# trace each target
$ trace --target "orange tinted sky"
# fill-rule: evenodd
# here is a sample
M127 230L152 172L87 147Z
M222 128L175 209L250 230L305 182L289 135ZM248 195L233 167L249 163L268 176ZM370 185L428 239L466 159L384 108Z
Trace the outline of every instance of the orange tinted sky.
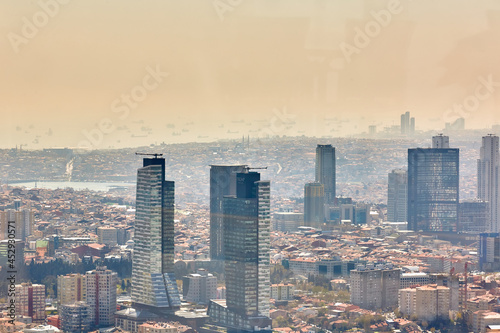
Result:
M500 121L498 107L500 100L500 5L499 1L441 0L398 1L328 0L142 0L60 0L59 8L47 7L51 15L45 14L41 4L53 4L55 0L5 0L0 3L0 104L2 119L0 126L1 148L26 143L30 149L51 146L73 146L94 141L96 147L105 148L159 142L201 141L273 134L330 136L349 135L366 131L368 125L388 126L398 124L400 113L409 110L417 119L417 128L438 130L460 113L466 118L466 126L483 128ZM126 98L132 91L136 97L127 104ZM360 37L359 30L367 30L369 35Z

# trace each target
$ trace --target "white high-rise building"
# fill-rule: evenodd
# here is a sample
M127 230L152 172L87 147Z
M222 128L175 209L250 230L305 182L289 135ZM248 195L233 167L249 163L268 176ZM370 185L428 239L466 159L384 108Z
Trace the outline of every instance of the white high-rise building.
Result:
M165 158L144 158L142 168L138 169L137 177L136 206L133 261L132 270L132 290L131 295L134 308L145 308L157 312L161 312L165 310L174 310L180 308L180 298L174 272L174 181L165 181Z
M500 217L499 213L500 203L500 165L499 142L499 137L491 134L482 138L482 146L480 149L480 158L478 161L478 198L489 203L490 217L489 216L488 230L491 232L500 232Z

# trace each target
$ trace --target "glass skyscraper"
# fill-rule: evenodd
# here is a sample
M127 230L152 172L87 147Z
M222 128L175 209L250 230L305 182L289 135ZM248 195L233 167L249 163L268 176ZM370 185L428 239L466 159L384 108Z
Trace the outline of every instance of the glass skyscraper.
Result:
M236 195L236 173L243 173L247 171L247 165L211 165L210 172L210 256L212 260L220 260L224 259L223 234L223 222L222 205L223 197L229 195Z
M180 308L180 299L174 272L174 181L165 181L165 158L144 158L142 168L138 169L137 178L136 207L133 263L132 270L132 301L135 308L144 308L156 312L161 312L165 310L174 310Z
M449 232L456 232L458 220L459 186L459 149L417 148L408 150L408 223L409 229L416 231Z
M271 321L269 317L270 301L270 181L260 181L260 174L256 172L248 172L236 174L236 195L223 197L223 228L226 288L226 301L213 300L209 306L208 313L213 320L228 328L228 332L239 331L265 331L271 329Z
M500 232L500 162L499 141L499 137L494 135L489 135L482 138L482 146L480 149L480 158L478 161L478 197L483 200L489 203L489 218L487 230L491 232Z
M315 181L320 183L324 185L325 201L326 204L333 204L336 194L336 161L335 148L330 145L322 145L318 144L316 150L315 178Z

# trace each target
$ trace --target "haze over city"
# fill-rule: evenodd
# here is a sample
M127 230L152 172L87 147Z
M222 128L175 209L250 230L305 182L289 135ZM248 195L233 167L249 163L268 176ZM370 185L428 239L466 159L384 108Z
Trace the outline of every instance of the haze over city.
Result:
M467 128L488 128L499 121L498 113L500 72L499 68L500 4L495 1L444 0L439 2L402 0L386 1L234 1L229 4L223 1L73 1L59 1L59 6L45 9L37 1L3 1L0 5L0 61L3 70L0 79L0 146L7 147L22 145L29 149L58 146L101 148L134 146L147 144L204 141L278 135L301 135L323 137L355 136L368 131L368 126L376 125L379 132L385 127L399 124L399 115L408 110L417 118L416 130L441 130L446 123L463 116ZM105 135L101 141L95 131L103 121Z

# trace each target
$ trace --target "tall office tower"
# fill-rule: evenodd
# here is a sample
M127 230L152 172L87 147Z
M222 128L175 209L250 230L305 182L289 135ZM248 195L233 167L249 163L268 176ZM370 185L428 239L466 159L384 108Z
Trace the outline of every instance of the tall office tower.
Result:
M90 309L90 314L91 324L96 327L114 326L114 315L116 311L116 288L118 280L117 277L117 273L107 269L106 267L97 267L96 270L86 272L86 302Z
M415 119L416 118L412 117L411 116L410 121L409 134L412 135L416 134L415 133Z
M61 305L70 304L81 301L86 301L86 294L87 284L86 275L78 274L70 274L66 275L61 275L57 277L58 304Z
M397 169L388 174L388 190L387 213L387 221L392 222L407 222L407 203L408 179L406 170Z
M132 290L131 295L134 308L148 308L153 312L163 312L178 309L180 305L180 299L174 272L174 181L165 181L165 158L143 158L143 167L138 169L137 178L135 225L134 244L134 250L132 266Z
M212 260L220 260L224 259L223 250L223 222L222 205L223 197L227 195L236 195L236 173L243 173L247 171L247 165L230 165L226 166L222 165L211 165L210 174L210 256Z
M500 232L500 165L499 142L499 137L491 134L482 138L482 146L480 149L480 158L478 161L478 197L482 200L489 202L490 218L488 224L488 230L491 232Z
M325 204L333 204L336 196L336 159L335 148L330 145L317 145L316 152L315 177L315 181L324 185L325 199Z
M417 148L408 150L408 226L410 230L419 231L419 230L437 232L456 232L458 219L459 187L459 149L435 148Z
M432 148L439 149L450 148L449 145L449 137L442 134L438 134L440 135L434 136L432 138Z
M15 293L16 315L28 316L31 317L34 322L39 322L44 321L46 317L45 306L45 285L26 283L23 283L15 285Z
M304 190L304 225L312 227L317 229L321 229L323 225L325 218L325 195L324 188L323 184L317 183L306 183Z
M260 174L256 172L237 173L237 182L236 195L224 197L223 202L224 251L225 257L226 289L226 302L211 301L208 312L213 320L228 328L228 332L246 331L269 330L271 326L271 319L269 318L270 298L270 181L260 181Z

